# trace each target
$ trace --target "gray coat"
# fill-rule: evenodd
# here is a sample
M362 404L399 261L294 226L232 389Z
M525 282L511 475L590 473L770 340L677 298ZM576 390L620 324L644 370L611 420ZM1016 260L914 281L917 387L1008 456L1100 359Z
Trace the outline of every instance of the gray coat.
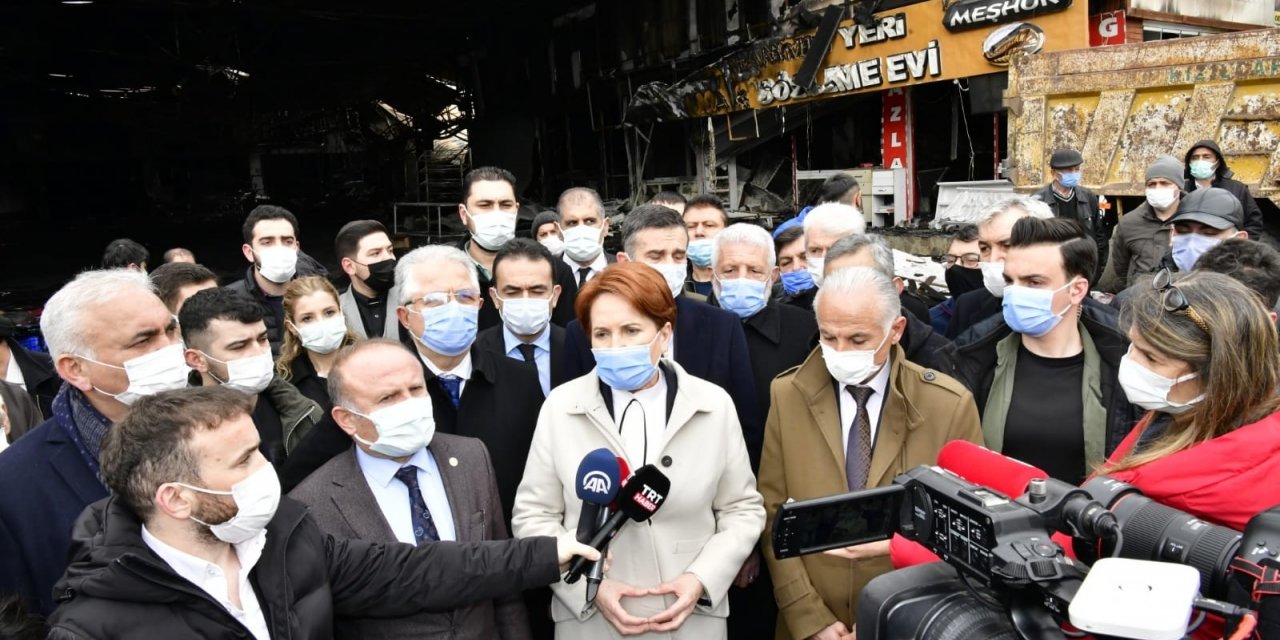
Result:
M1162 258L1170 252L1169 231L1146 202L1120 218L1111 245L1110 263L1119 281L1116 291L1122 290L1134 283L1140 275L1152 273L1158 269Z
M334 638L404 639L443 638L460 640L527 639L531 636L520 592L513 591L511 595L444 612L419 614L397 619L335 618ZM508 535L489 455L482 442L473 438L436 433L429 448L443 477L459 542L508 539ZM395 542L396 538L369 487L352 448L323 465L290 493L290 497L307 505L313 518L324 532L341 539L357 539L380 543Z
M360 339L370 338L366 333L357 303L352 292L352 288L348 286L339 296L339 303L347 325L350 331ZM398 305L399 288L393 286L387 293L387 309L384 319L384 329L382 335L372 337L381 337L398 340L399 336L399 322L395 310Z

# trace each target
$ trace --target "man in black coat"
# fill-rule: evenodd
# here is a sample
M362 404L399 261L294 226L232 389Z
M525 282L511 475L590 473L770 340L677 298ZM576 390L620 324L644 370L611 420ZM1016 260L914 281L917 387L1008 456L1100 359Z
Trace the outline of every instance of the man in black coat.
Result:
M402 297L396 310L401 323L412 337L413 344L407 345L421 360L439 432L475 437L484 442L492 457L505 514L510 515L544 397L535 367L474 347L477 334L476 319L483 304L475 271L467 255L453 246L431 245L413 250L398 261L396 287Z
M843 268L858 266L875 269L894 283L901 299L905 284L901 278L895 275L892 250L881 237L864 234L855 234L841 239L827 249L824 265L824 277ZM903 348L906 359L918 365L955 377L954 359L944 350L951 342L935 332L929 324L920 320L905 305L900 312L906 323L899 345Z
M459 217L469 232L469 236L456 245L469 259L477 275L481 296L485 302L479 309L478 327L482 330L501 325L501 317L489 291L493 284L493 264L498 251L514 237L520 205L515 194L516 179L509 171L496 167L480 167L468 172L463 181L463 201L458 206ZM556 261L555 281L563 291L552 313L552 321L562 327L573 318L573 307L577 289L573 273L567 264Z
M1080 184L1084 159L1078 151L1069 148L1057 149L1050 157L1050 166L1053 180L1038 192L1034 196L1049 206L1055 216L1076 220L1096 242L1099 255L1098 271L1092 279L1097 279L1105 268L1109 253L1110 237L1117 221L1114 214L1104 215L1101 209L1099 196Z
M12 336L16 326L11 321L0 314L0 379L23 388L41 412L38 420L42 421L52 416L52 402L61 384L61 380L55 372L52 360L47 354L33 352L26 349Z
M55 589L58 608L50 620L52 638L332 638L334 615L399 617L425 610L453 608L559 579L558 566L576 553L599 555L575 541L571 531L558 540L549 537L473 543L383 544L337 539L322 533L301 504L281 496L275 472L259 451L257 431L249 417L251 398L220 386L169 391L139 401L104 439L101 474L114 495L89 507L76 523L71 565Z
M1218 144L1212 140L1202 140L1197 142L1188 150L1184 159L1186 184L1185 191L1190 193L1198 189L1213 187L1225 189L1237 198L1242 205L1244 216L1243 230L1247 231L1250 239L1259 240L1265 226L1263 215L1258 204L1245 184L1233 178L1234 174L1229 168Z
M503 324L480 331L476 341L477 348L526 364L537 372L544 397L555 386L564 381L562 367L558 357L564 345L564 328L550 323L551 313L562 293L561 287L554 282L556 260L544 246L531 239L517 238L507 243L495 258L493 270L494 280L490 296L499 309Z

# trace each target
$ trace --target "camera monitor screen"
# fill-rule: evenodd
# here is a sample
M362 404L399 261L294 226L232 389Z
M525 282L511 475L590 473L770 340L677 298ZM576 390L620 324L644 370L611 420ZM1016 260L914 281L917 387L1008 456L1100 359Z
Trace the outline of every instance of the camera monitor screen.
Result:
M902 486L893 485L863 491L783 504L775 520L772 538L776 558L786 558L854 545L885 540L898 530L901 504L904 492Z

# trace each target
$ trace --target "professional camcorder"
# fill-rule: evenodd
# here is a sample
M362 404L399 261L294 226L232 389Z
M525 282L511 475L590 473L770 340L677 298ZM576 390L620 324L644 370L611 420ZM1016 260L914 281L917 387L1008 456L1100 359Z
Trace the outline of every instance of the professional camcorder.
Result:
M886 539L896 533L929 549L944 560L899 570L874 579L859 596L856 634L863 640L982 638L1066 638L1062 628L1065 621L1097 637L1182 638L1193 607L1225 618L1230 632L1243 622L1245 634L1255 621L1250 609L1265 612L1277 604L1267 601L1269 587L1280 586L1277 556L1280 546L1280 508L1255 516L1244 535L1155 503L1130 485L1100 476L1079 488L1053 479L1032 479L1024 496L1014 499L937 467L920 466L897 477L891 486L781 505L771 534L776 557L785 558ZM1077 560L1070 559L1052 538L1053 531L1071 535ZM1277 616L1264 616L1258 632L1265 635ZM1085 581L1093 565L1095 579Z

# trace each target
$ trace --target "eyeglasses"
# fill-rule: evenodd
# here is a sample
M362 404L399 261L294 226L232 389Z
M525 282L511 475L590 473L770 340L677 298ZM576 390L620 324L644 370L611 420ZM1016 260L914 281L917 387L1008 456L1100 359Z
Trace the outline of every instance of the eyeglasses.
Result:
M1207 335L1210 335L1209 325L1189 302L1180 288L1173 284L1173 272L1166 267L1157 272L1152 281L1153 287L1156 291L1161 293L1161 299L1164 310L1169 313L1184 314Z
M445 305L452 299L463 305L478 305L481 301L481 293L474 289L463 289L463 290L444 292L446 291L429 292L418 298L410 300L410 305L421 302L423 308L437 308Z
M964 267L970 268L974 268L978 267L981 258L978 253L966 253L962 254L944 254L937 260L944 263L948 268L958 262Z

